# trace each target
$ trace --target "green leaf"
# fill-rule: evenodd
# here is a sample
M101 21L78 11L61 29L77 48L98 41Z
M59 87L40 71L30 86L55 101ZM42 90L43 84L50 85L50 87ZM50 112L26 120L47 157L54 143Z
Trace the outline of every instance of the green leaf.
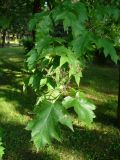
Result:
M53 78L49 77L47 79L47 86L51 88L49 89L54 89L57 85L55 80Z
M74 39L79 38L77 37L83 34L84 31L85 33L86 28L85 30L85 26L78 21L73 24L75 25L72 25L72 34L74 38Z
M64 30L68 31L68 28L71 27L72 29L72 31L73 37L77 37L84 29L83 25L84 23L88 18L87 10L84 4L84 3L79 2L75 3L71 3L70 1L68 2L69 1L64 1L62 5L61 4L52 11L53 17L54 20L58 22L59 21L63 21Z
M104 50L105 57L107 57L109 54L113 62L117 63L118 59L118 56L112 42L110 40L106 39L99 39L96 43L97 47L99 48L103 48Z
M60 137L58 132L58 130L59 132L58 123L60 123L67 126L68 127L73 130L72 123L68 116L67 115L63 106L57 102L54 103L47 101L44 100L40 105L35 108L35 111L36 115L34 119L28 123L27 128L27 130L31 130L32 131L31 136L32 134L32 140L33 140L35 145L37 149L44 147L46 144L50 144L53 138L59 141L60 141Z
M68 97L65 97L62 103L65 108L68 109L74 106L74 98L70 96L66 96Z
M69 70L69 77L74 76L76 82L79 87L80 79L82 76L81 67L81 63L80 62L74 54L73 55L71 51L68 55Z
M41 21L37 24L36 29L36 40L37 42L42 40L43 37L44 39L49 36L50 38L50 34L48 33L52 32L52 26L53 28L52 24L53 26L52 21L49 15L45 16L44 16Z
M45 15L46 17L47 12L39 12L41 13L36 13L30 21L29 23L29 27L28 25L30 31L33 31L31 30L35 29L36 24L42 20Z
M79 87L80 79L82 76L81 68L81 64L77 57L70 49L69 49L64 50L67 52L63 55L61 55L60 62L60 68L63 64L68 63L69 65L69 77L74 76L76 82Z
M75 79L76 82L79 87L80 79L82 76L81 72L80 74L78 74L74 75Z
M41 53L43 49L47 48L53 41L53 38L49 36L45 36L47 37L41 38L41 40L40 40L35 43L35 47L39 55Z
M77 92L75 97L70 97L72 96L65 97L62 104L63 104L66 109L71 108L69 107L74 107L74 110L78 116L79 120L85 123L86 125L90 126L93 121L93 118L95 118L95 113L94 115L93 109L94 111L96 107L86 99L84 98L82 97L84 96L80 96L79 92Z
M76 3L74 5L74 10L77 14L79 16L79 20L82 22L85 22L88 18L87 8L86 7L84 3L80 2Z
M113 7L112 10L112 16L114 20L115 18L115 21L118 21L120 17L120 9L116 8Z
M102 20L102 21L106 19L110 19L110 17L114 19L113 20L117 21L119 19L120 15L120 11L117 7L110 5L112 6L108 5L99 5L95 10L95 15L98 20Z
M41 79L40 84L42 86L46 85L47 81L47 78L43 78L45 79Z
M93 37L93 33L86 31L84 31L81 36L80 36L72 41L73 51L79 54L80 56L85 54L86 52L89 48L91 44L94 40Z
M67 62L68 62L68 57L63 55L62 57L61 55L60 62L60 67Z
M69 28L73 23L73 21L74 23L77 19L76 15L72 12L68 10L70 9L66 8L67 9L63 8L64 9L56 8L58 9L53 12L57 13L56 12L58 13L54 15L55 21L58 21L63 20L64 29L67 30L68 30L68 26ZM62 9L62 13L61 11Z
M58 46L56 47L52 47L46 48L43 50L41 55L39 56L42 58L48 56L54 57L57 56L63 57L66 56L69 50L70 49L65 48L67 47L62 46Z
M30 70L34 69L38 56L38 55L35 49L31 50L28 54L28 56L29 56L26 62L28 63L28 69Z
M39 90L40 85L40 81L42 77L42 73L41 72L37 72L39 73L36 73L30 77L28 84L28 85L33 86L31 87L35 90Z

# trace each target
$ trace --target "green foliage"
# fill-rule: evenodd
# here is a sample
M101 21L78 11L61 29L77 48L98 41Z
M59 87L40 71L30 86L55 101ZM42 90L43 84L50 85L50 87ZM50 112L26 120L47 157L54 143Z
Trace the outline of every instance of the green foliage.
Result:
M75 52L79 54L83 55L87 52L86 51L90 49L91 45L94 41L94 37L93 33L88 31L84 31L83 33L85 34L83 34L79 37L72 41L72 44L74 52Z
M8 28L10 24L10 20L4 16L0 16L0 28L5 29L7 29Z
M103 6L98 6L92 13L92 8L87 9L87 5L83 3L79 2L74 3L66 0L57 5L56 7L50 10L36 14L30 23L30 29L35 28L36 34L35 46L28 54L27 63L30 74L30 78L28 84L30 86L34 89L38 98L35 107L35 115L33 119L28 124L27 129L31 131L32 139L36 145L37 149L44 147L46 144L50 144L53 138L59 140L60 140L58 125L59 124L65 125L73 130L72 127L72 122L65 116L69 115L68 108L73 107L77 115L79 120L84 123L89 127L93 121L95 117L93 110L95 109L95 106L89 102L87 100L79 88L80 80L82 76L82 71L84 64L85 58L85 54L89 51L95 48L103 48L105 56L110 55L113 61L117 64L118 57L115 50L112 42L106 38L109 35L102 31L106 29L102 27L106 20L116 17L115 20L117 20L118 14L114 14L117 12L117 8L114 12L109 9L111 13L105 12L103 16L103 11L100 16L99 10L103 9ZM58 37L54 36L54 30L55 26L62 23L65 32L67 37ZM75 85L73 85L73 77L74 79ZM69 34L72 37L69 40Z
M114 6L111 5L111 7L108 3L108 5L98 5L97 9L95 11L95 15L98 21L99 20L105 21L108 20L110 18L111 18L116 21L118 21L118 20L120 16L120 10Z
M32 38L25 38L21 40L22 43L26 52L26 53L30 51L33 47L34 43L33 45L33 41Z
M6 4L6 1L2 0L0 0L0 27L1 31L6 29L9 33L17 34L22 35L28 33L25 31L28 31L27 26L27 24L32 14L32 7L33 9L32 4L33 2L29 0L8 0Z
M2 144L1 131L0 129L0 160L4 154L4 146L3 148Z
M80 88L84 90L85 95L87 95L97 105L96 114L96 119L91 129L87 129L82 127L78 121L77 116L73 118L74 128L74 133L69 129L62 127L61 133L63 136L62 141L62 145L58 142L53 143L53 145L48 147L37 153L35 151L35 147L31 145L29 133L24 128L24 127L31 117L35 118L31 115L32 109L32 105L34 101L34 97L31 93L29 97L21 93L21 85L23 78L23 70L24 52L23 48L16 47L10 48L0 48L0 58L2 62L0 69L0 81L2 82L0 86L0 115L0 119L1 125L4 130L2 137L3 141L3 145L5 148L3 159L8 160L30 160L28 159L37 160L43 159L46 160L59 160L57 159L65 160L66 158L71 159L80 159L84 160L89 159L94 160L103 158L105 160L110 158L114 160L119 160L120 154L120 138L118 135L119 131L114 124L116 117L117 102L118 82L118 71L117 67L102 66L96 65L87 65L83 72L83 78L81 79ZM73 115L73 110L69 109L70 113L72 110L72 117ZM81 150L81 152L76 152L77 150Z
M113 60L113 62L117 63L118 59L118 56L117 56L115 48L113 46L112 42L106 39L99 39L97 43L96 42L97 48L103 48L104 50L104 54L106 58L109 54L110 55L112 60Z
M28 69L31 70L35 67L35 65L37 58L37 52L35 50L31 50L29 53L29 56L27 60L28 64Z
M70 119L68 117L63 106L57 102L52 103L44 100L39 106L36 106L35 111L36 115L35 119L30 122L27 127L27 129L32 130L32 138L37 148L38 149L45 146L46 144L50 144L51 143L51 139L54 138L60 141L60 138L58 132L58 123L60 123L67 126L71 129L73 130L72 123Z
M66 29L67 31L70 26L72 29L72 33L74 37L77 37L82 31L83 29L84 31L84 24L88 17L87 16L87 10L84 4L80 2L78 3L74 3L66 1L54 9L52 13L53 13L53 17L55 20L55 22L60 21L62 20L63 22L64 27L65 31Z
M96 107L91 103L87 101L85 97L84 98L83 93L77 92L75 96L76 97L73 97L69 96L64 98L63 104L65 108L69 108L73 106L75 111L78 116L79 120L84 122L89 125L92 123L93 119L94 117L95 119L95 115L93 111L93 109L94 111Z
M29 24L29 29L31 32L34 28L35 29L36 24L40 21L41 21L41 19L47 14L44 12L40 13L36 13L35 16L34 14L30 21Z

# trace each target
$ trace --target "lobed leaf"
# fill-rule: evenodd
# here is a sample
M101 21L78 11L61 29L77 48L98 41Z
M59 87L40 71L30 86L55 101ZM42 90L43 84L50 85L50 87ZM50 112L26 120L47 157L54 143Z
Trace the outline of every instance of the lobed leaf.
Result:
M59 141L60 141L59 131L58 124L60 123L67 126L68 127L72 130L73 130L72 123L68 116L67 115L63 106L57 102L53 103L45 100L44 101L40 103L40 105L36 107L35 111L36 115L34 119L28 123L27 128L27 130L31 130L32 131L31 135L35 145L37 149L44 147L46 144L50 144L53 138Z
M96 44L98 48L103 48L104 50L105 57L107 57L109 54L113 62L117 63L118 59L118 56L114 47L111 41L107 39L98 39L98 42L97 40Z
M84 31L81 36L80 36L72 41L72 43L73 51L77 53L79 56L84 55L89 48L93 41L94 41L94 37L92 32L86 31Z
M95 118L95 113L94 115L93 109L94 111L96 107L86 99L79 95L79 92L77 92L75 97L70 97L72 96L65 97L62 104L63 104L66 109L71 108L69 107L74 107L74 110L78 116L79 120L82 122L83 122L88 126L90 126L93 121L93 118Z
M35 29L36 26L38 22L40 22L43 18L43 17L47 15L47 12L43 12L45 11L38 13L37 13L33 16L29 22L29 26L28 27L31 32L33 29Z

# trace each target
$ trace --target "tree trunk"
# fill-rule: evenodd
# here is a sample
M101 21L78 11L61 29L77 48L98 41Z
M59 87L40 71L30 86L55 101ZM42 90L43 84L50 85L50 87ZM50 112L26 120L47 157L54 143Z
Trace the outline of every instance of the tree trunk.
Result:
M40 12L41 10L40 0L34 0L33 5L33 14L36 13Z
M3 30L2 35L3 33L2 40L2 47L6 46L5 45L5 40L6 34L6 30Z
M120 129L120 60L118 63L119 67L118 65L119 69L119 84L118 97L118 102L117 115L117 121L119 129Z
M33 5L33 14L40 12L41 10L40 0L34 0ZM35 42L35 31L33 30L32 32L33 42Z

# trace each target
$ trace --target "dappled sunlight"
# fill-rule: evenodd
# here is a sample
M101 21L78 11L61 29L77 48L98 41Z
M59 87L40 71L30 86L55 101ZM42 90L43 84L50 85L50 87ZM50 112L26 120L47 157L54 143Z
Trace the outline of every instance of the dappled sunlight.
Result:
M23 70L23 55L17 54L19 55L15 56L15 51L13 56L11 56L11 52L6 55L10 57L4 60L3 55L0 65L0 123L3 129L4 135L3 139L4 145L6 149L4 159L9 160L58 160L62 159L77 160L90 160L91 158L101 160L101 156L104 160L109 158L114 159L114 158L119 159L120 155L119 148L120 150L120 134L116 126L116 119L117 97L117 86L118 78L115 77L118 76L117 70L108 67L94 66L90 71L88 67L85 71L84 79L82 79L81 90L85 93L87 98L95 104L97 108L95 111L96 117L93 124L91 128L85 128L84 124L78 121L75 114L73 110L69 111L73 119L74 128L74 132L73 132L65 127L61 127L62 139L62 143L53 141L53 146L47 146L41 151L37 153L34 145L30 140L30 132L24 129L28 121L34 116L32 111L35 100L34 94L27 95L23 93L22 89L23 83L23 79L25 75L22 70ZM99 77L101 73L103 80ZM105 76L106 73L111 74Z
M74 156L71 159L74 158L77 160L78 159L80 160L81 158L86 159L90 159L91 156L94 159L101 159L101 156L103 159L107 159L108 157L112 159L114 159L114 157L119 158L120 154L119 150L120 144L120 135L119 131L114 129L114 127L113 127L110 132L110 126L105 126L98 123L97 124L97 128L96 125L93 125L91 129L88 129L82 128L79 126L74 126L74 133L70 132L68 129L64 129L63 133L63 137L64 137L63 143L59 144L60 146L60 148L56 145L55 146L56 149L58 147L60 152L68 151L73 153ZM69 153L68 155L68 159L70 159L70 157ZM80 156L84 155L83 156L83 157ZM63 156L62 158L64 159ZM75 152L75 156L74 154ZM104 152L104 156L103 154ZM63 154L64 156L64 153Z
M18 55L23 56L24 50L24 48L22 47L8 47L6 48L0 48L0 55L2 55L2 57L7 56L5 57L14 55L17 56ZM21 58L21 57L20 56L20 58Z
M85 91L86 95L86 97L96 105L96 109L95 111L96 117L95 122L99 122L98 121L104 125L108 125L110 124L111 126L116 124L117 110L117 95L104 93L103 91L103 93L95 91L94 89L85 87L81 88Z
M7 122L7 121L2 123L2 126L4 134L3 142L6 149L5 152L4 159L12 160L16 159L25 160L34 160L32 159L39 160L59 160L59 152L58 154L57 149L56 152L55 152L52 147L49 147L42 150L43 151L36 152L36 150L31 141L30 140L30 133L25 129L25 125L24 124L20 124L13 122Z
M6 98L0 98L0 120L2 123L6 122L10 123L11 122L18 124L26 124L26 123L30 118L28 116L20 114L17 109L19 107L19 103L16 101L12 101L8 102L4 99Z
M109 93L103 93L105 92L102 93L98 91L95 90L97 89L92 88L90 85L87 87L83 85L82 87L81 85L81 89L85 92L86 96L87 97L96 103L101 103L106 102L111 99L112 100L116 100L117 102L117 95L116 95L112 93L111 94Z
M88 67L86 67L83 73L83 77L81 83L82 81L81 85L87 89L89 89L89 86L91 91L92 91L92 90L102 94L106 93L108 95L115 95L115 97L118 93L118 68L114 66L114 67L103 66L95 65L91 65Z
M8 59L10 62L18 62L16 63L21 62L23 61L23 58L16 57L12 57Z
M53 0L49 1L31 0L0 0L0 7L0 96L0 159L7 160L120 160L120 92L120 66L120 27L119 23L120 17L120 0L100 1L90 0L85 1L77 0Z
M2 98L1 105L3 101L4 103L4 101L9 104L14 105L14 108L22 114L28 115L28 111L29 113L33 107L34 101L34 97L32 100L29 94L29 96L24 94L23 93L19 88L15 88L11 86L6 86L8 87L2 86L0 88L1 92L0 93L0 97ZM15 104L12 103L15 102Z

